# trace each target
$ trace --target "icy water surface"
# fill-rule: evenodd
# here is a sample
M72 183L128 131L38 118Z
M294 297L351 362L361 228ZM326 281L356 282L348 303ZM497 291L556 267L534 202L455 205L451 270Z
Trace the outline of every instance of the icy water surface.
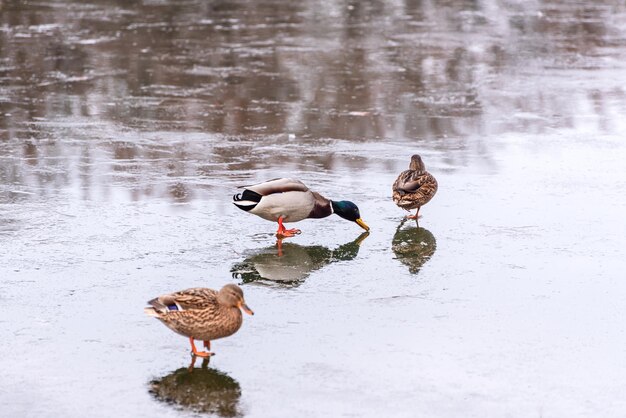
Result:
M207 1L0 2L0 318L0 416L181 417L196 415L267 417L325 416L476 417L622 417L626 412L626 283L626 135L626 7L623 1ZM228 282L241 284L255 317L246 316L238 334L212 344L217 356L208 364L189 365L188 342L142 312L146 300L165 292L197 286L217 288ZM276 246L273 224L240 211L230 203L237 186L280 176L294 176L329 198L356 201L371 233L337 217L300 222L303 233ZM423 210L419 224L401 221L405 213L391 202L391 183L416 152L439 181L439 193Z

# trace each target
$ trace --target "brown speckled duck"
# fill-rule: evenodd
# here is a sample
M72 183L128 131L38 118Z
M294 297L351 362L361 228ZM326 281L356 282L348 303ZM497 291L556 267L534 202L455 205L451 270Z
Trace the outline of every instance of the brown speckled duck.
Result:
M197 351L193 339L202 340L206 348L210 351L210 341L229 336L238 331L242 324L242 310L253 316L253 311L246 305L241 288L233 284L226 284L219 292L206 288L193 288L160 296L147 302L151 306L144 309L145 313L158 319L173 331L189 338L192 350L192 356L199 356L204 358L211 357L215 353Z
M296 222L309 218L324 218L334 213L342 218L356 223L368 232L369 226L361 219L359 209L352 201L332 201L315 192L311 191L307 186L297 179L285 178L278 178L250 186L244 186L244 191L234 196L233 203L241 209L267 220L278 222L278 228L276 236L280 238L292 237L301 231L297 229L285 229L283 222Z
M437 182L433 175L426 171L424 163L419 155L413 155L408 170L403 171L398 177L393 185L393 200L399 207L408 211L413 209L417 209L416 215L408 215L409 220L418 218L420 208L431 200L436 193L438 188Z

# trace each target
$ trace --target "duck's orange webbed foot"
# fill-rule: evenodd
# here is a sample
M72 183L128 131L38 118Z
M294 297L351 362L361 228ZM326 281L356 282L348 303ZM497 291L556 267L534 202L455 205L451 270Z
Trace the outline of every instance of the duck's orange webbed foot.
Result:
M189 337L189 339L191 346L192 350L191 351L191 355L194 357L198 356L196 357L208 358L214 355L214 353L210 352L201 352L196 349L193 337ZM204 341L204 346L208 349L210 349L210 342Z
M191 357L191 362L188 368L189 373L192 373L195 368L195 364L198 357L193 355ZM210 361L210 357L206 358L202 358L201 368L206 370Z
M300 234L302 230L297 229L293 228L295 229L285 229L281 231L277 232L276 236L278 237L276 238L286 238L293 237Z
M283 224L283 219L281 216L278 220L278 229L276 235L276 237L280 239L292 237L301 233L302 232L298 229L286 229L284 225Z
M407 219L412 220L418 220L420 218L419 213L420 208L418 208L415 215L411 215L411 214L407 216Z

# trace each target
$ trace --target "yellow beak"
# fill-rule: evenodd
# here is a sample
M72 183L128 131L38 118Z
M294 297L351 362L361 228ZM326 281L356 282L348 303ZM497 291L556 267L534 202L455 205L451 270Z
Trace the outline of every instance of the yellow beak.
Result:
M360 218L358 218L357 220L356 218L356 223L362 228L367 231L371 230L370 229L368 225Z

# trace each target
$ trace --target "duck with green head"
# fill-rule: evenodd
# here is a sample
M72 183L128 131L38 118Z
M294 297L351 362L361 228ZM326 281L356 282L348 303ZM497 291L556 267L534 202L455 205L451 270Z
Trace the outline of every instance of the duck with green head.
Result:
M351 201L333 201L324 197L318 193L311 190L299 180L288 178L279 178L257 184L243 187L244 191L234 196L233 203L239 208L267 220L278 222L277 238L291 237L301 232L297 229L286 229L284 223L300 221L309 218L324 218L334 213L342 218L356 223L368 232L369 227L361 218L359 208Z

